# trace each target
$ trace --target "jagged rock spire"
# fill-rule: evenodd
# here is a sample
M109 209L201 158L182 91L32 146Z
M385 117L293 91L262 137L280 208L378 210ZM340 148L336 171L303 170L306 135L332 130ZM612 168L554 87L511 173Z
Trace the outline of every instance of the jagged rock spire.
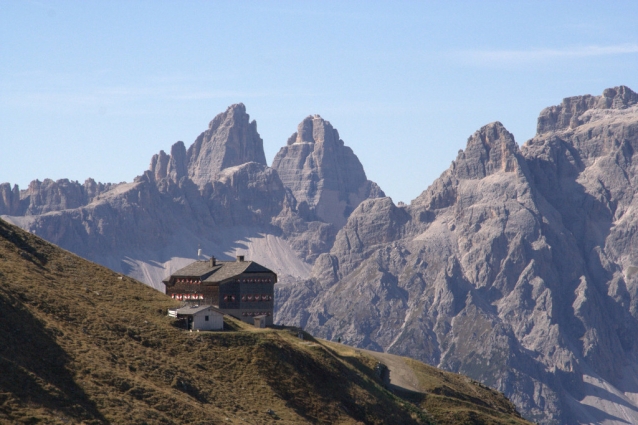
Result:
M257 125L255 121L251 121L244 105L240 103L229 106L225 112L218 115L210 122L209 128L200 135L186 153L187 168L189 177L201 187L208 183L213 181L215 176L222 170L226 168L250 162L255 162L267 166L263 146L263 141L257 131Z
M251 162L267 165L263 148L263 142L257 131L256 122L250 120L244 105L240 103L229 106L225 112L219 114L211 121L207 130L201 133L192 145L186 150L184 143L180 141L172 146L170 156L163 151L153 156L149 169L157 181L167 177L177 181L185 176L189 176L198 186L202 187L214 181L216 176L223 170L227 168Z
M520 152L512 134L508 132L500 122L494 122L483 127L474 133L468 140L465 151L460 151L454 166L458 178L467 179L480 179L499 171L514 171L516 166L516 154Z
M368 181L363 167L354 153L339 137L339 133L330 123L317 115L307 117L298 125L298 131L289 138L287 145L280 150L274 159L272 167L277 170L284 185L290 189L299 204L306 203L322 221L332 223L339 228L343 226L351 212L364 200L370 197L385 196L375 183Z

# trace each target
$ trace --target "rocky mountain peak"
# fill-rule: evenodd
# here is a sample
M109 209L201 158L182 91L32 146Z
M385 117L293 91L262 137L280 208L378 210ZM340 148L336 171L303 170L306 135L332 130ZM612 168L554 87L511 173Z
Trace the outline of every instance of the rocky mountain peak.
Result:
M318 257L306 288L299 284L279 309L277 320L298 324L318 336L335 338L360 347L410 355L463 374L505 392L527 417L544 424L583 423L638 423L636 388L638 317L638 275L635 271L638 255L638 163L638 100L636 94L624 86L607 90L600 96L571 97L541 113L539 134L519 149L511 134L499 123L491 123L473 134L450 168L408 207L395 206L387 199L363 201L337 235L331 251Z
M519 149L512 134L508 132L500 122L494 122L483 127L474 133L468 140L465 151L460 151L453 166L458 177L462 179L480 179L500 171L509 172L515 171L517 162L516 156L519 154Z
M301 208L307 208L321 220L333 224L339 229L343 226L351 212L366 198L385 196L375 183L368 181L362 165L355 154L339 137L339 133L330 123L317 115L306 117L298 126L298 130L288 140L287 145L282 148L275 157L272 167L277 171L284 185L291 190Z
M182 177L187 175L186 149L184 143L181 141L179 141L171 147L171 151L170 160L167 169L167 173L173 180L177 181Z
M208 183L212 182L220 171L226 168L250 162L255 162L266 165L266 161L263 146L263 141L257 131L257 125L255 121L251 121L244 105L240 103L229 106L225 112L217 115L210 123L208 129L202 133L188 149L185 155L188 175L198 186L202 187Z
M295 143L323 143L327 141L329 143L338 143L340 140L338 131L332 127L329 121L324 120L320 115L317 114L307 117L298 125L298 129L288 141L288 145Z
M159 180L166 177L167 173L167 168L170 156L165 153L163 149L157 154L153 155L149 168L149 169L156 180Z
M615 88L609 88L604 90L601 99L609 109L623 109L638 104L638 94L633 91L628 87L624 86L620 86Z
M629 88L625 86L605 89L601 96L584 95L565 98L561 104L549 107L542 110L539 116L537 124L537 134L540 135L547 132L574 128L584 123L580 118L582 114L591 109L624 109L634 105L638 104L638 94L634 92Z
M183 141L177 141L171 148L171 153L169 156L162 150L157 154L152 157L151 163L149 169L153 177L158 181L164 178L169 177L176 182L182 177L187 175L186 149Z

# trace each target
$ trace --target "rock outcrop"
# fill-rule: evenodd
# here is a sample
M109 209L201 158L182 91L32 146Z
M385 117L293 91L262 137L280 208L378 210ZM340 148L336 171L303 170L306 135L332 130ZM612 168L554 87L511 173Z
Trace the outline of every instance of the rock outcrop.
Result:
M473 377L508 394L528 419L548 424L577 423L638 423L638 380L634 378L638 367L638 274L631 272L638 261L638 169L633 158L638 147L638 96L625 86L606 90L602 96L583 96L566 99L562 105L545 109L539 117L538 134L520 149L500 123L489 124L474 134L448 170L407 207L396 207L387 199L363 201L337 235L332 250L316 260L311 278L302 284L283 286L277 320L300 325L320 337L339 338L348 344L410 356Z
M179 141L171 147L171 154L167 155L163 150L160 153L153 156L149 168L154 179L157 181L168 178L174 182L178 182L183 177L188 176L187 161L187 157L185 145L182 141Z
M543 134L549 132L576 128L589 120L589 115L582 115L587 111L593 109L600 111L611 109L619 110L627 108L638 103L638 94L634 92L626 86L606 89L601 96L595 96L587 95L565 98L562 104L545 108L540 114L537 125L537 134Z
M263 142L257 131L256 121L251 121L244 105L240 103L230 106L227 111L218 115L211 121L207 130L203 132L187 150L185 159L189 177L200 187L215 180L217 174L224 169L250 162L255 162L263 165L267 165L263 148ZM183 166L181 157L176 162L179 167Z
M306 117L299 125L297 132L290 137L286 146L282 148L275 157L272 166L278 173L284 185L291 190L301 209L306 209L309 215L340 228L344 225L351 212L365 199L385 196L378 186L367 179L363 167L354 153L339 137L338 131L318 115Z
M298 202L290 188L284 185L276 170L266 165L262 141L243 104L235 104L214 118L206 131L202 133L188 149L181 140L172 146L169 154L163 151L153 156L148 170L133 182L116 185L97 184L90 179L83 185L65 180L40 182L35 180L25 192L6 184L0 185L0 213L8 220L84 257L133 276L163 290L161 281L165 274L191 260L201 248L206 255L228 258L240 250L277 271L284 282L307 277L316 258L331 249L337 229L332 223L320 220L306 201ZM322 179L344 185L351 174L339 167L355 165L357 175L362 177L356 197L344 190L349 200L343 204L354 208L362 199L360 193L382 194L375 184L366 180L361 165L352 152L337 138L339 154L347 153L345 162L334 156L326 155L337 163L321 169ZM363 186L377 189L367 191Z
M98 198L100 194L107 192L116 187L118 184L110 184L97 183L89 177L83 185L76 181L65 179L54 181L48 178L41 182L37 180L32 181L27 189L21 191L16 184L12 189L9 183L0 184L0 214L20 216L25 215L37 215L55 211L77 208L88 204Z

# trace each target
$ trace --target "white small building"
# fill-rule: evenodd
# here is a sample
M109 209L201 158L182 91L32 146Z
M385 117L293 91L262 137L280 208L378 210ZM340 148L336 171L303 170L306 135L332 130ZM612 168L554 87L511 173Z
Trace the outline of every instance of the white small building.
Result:
M265 328L266 326L267 320L267 316L265 315L259 315L261 316L256 316L252 319L254 319L254 326L258 328Z
M180 308L175 311L175 316L179 319L185 320L186 324L186 329L191 330L200 330L204 331L217 330L223 330L223 313L218 309L210 305L203 305L201 306L188 306Z

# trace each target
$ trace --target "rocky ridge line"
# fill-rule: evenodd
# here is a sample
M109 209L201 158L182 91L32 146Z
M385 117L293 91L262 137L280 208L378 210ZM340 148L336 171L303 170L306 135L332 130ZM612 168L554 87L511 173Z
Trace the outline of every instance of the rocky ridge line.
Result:
M638 170L633 159L638 146L638 96L625 86L606 90L602 96L578 96L541 111L538 135L519 148L500 122L487 125L474 134L448 170L407 207L397 207L387 198L366 200L355 210L338 234L331 252L318 257L311 278L300 285L283 287L277 320L300 325L323 338L339 338L351 345L417 358L451 371L460 372L505 392L527 418L545 424L580 423L638 423L637 393L638 347L638 275L627 272L638 262Z

